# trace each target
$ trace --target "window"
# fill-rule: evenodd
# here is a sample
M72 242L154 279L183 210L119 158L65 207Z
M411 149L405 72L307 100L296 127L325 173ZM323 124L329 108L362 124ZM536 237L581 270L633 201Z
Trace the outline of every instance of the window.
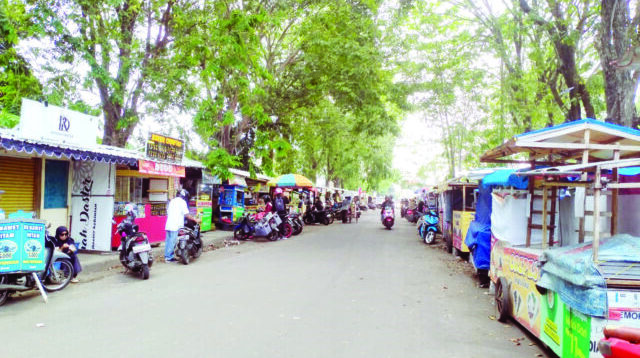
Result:
M44 200L44 209L67 208L68 188L68 170L69 166L67 161L50 160L46 160L45 165L45 177Z

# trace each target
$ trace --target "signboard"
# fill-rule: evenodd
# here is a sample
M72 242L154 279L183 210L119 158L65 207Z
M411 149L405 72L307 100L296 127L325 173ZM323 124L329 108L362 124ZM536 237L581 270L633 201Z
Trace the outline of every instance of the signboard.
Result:
M464 242L469 227L475 216L475 212L471 211L461 212L463 211L453 211L453 246L462 252L469 252L468 248Z
M139 172L146 174L166 176L179 177L185 177L185 167L171 164L152 162L154 161L139 160Z
M208 200L197 200L196 202L197 214L202 218L201 229L203 231L207 231L211 230L212 216L212 201Z
M182 160L184 149L183 141L157 134L151 134L147 142L146 151L147 157L154 159L176 162L181 162Z
M42 103L35 101L22 98L22 103L20 121L17 130L23 137L32 139L49 141L58 143L71 144L84 147L93 147L97 145L96 138L101 135L99 125L101 118L74 111L64 108L51 105L46 106Z
M44 270L45 266L45 223L39 220L21 219L9 219L5 220L0 220L0 273L17 272L34 272Z
M115 165L107 163L75 161L73 165L73 181L71 207L71 235L80 249L103 251L109 251L111 247L111 222L114 210L115 176Z

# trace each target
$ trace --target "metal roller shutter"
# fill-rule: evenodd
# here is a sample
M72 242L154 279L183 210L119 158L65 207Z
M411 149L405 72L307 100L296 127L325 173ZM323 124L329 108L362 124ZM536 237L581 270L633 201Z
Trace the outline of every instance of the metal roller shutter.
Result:
M19 210L28 211L35 211L34 200L36 190L35 185L35 176L36 164L35 160L0 156L0 189L5 192L0 198L0 207L7 215Z

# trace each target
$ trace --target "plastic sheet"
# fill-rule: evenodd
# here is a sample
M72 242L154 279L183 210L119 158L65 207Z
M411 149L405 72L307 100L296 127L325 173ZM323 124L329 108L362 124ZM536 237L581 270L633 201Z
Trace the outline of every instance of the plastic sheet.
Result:
M541 257L542 266L540 278L537 283L538 286L557 292L566 304L585 314L598 317L608 317L607 293L605 278L592 259L592 243L583 243L565 247L546 250ZM631 265L640 263L640 238L624 234L600 240L599 260L605 262L627 263Z
M465 243L469 248L473 255L473 265L478 269L488 270L490 265L491 221L491 210L492 206L491 187L481 185L479 188L476 209L475 218L470 225L465 238Z

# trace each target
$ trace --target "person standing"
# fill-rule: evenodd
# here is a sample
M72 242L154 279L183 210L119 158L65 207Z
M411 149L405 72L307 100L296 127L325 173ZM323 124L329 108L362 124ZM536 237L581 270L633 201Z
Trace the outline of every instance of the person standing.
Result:
M55 234L54 243L56 249L68 255L70 258L74 268L74 274L71 282L74 283L80 282L78 281L77 276L82 270L79 260L77 256L77 247L74 240L70 237L68 229L64 226L59 226L56 230Z
M185 188L178 191L177 196L170 201L167 208L167 219L165 227L166 234L165 245L165 254L164 252L165 262L175 262L174 251L179 229L184 227L184 219L187 218L199 223L202 221L194 217L189 213L188 205L189 195L188 191Z

